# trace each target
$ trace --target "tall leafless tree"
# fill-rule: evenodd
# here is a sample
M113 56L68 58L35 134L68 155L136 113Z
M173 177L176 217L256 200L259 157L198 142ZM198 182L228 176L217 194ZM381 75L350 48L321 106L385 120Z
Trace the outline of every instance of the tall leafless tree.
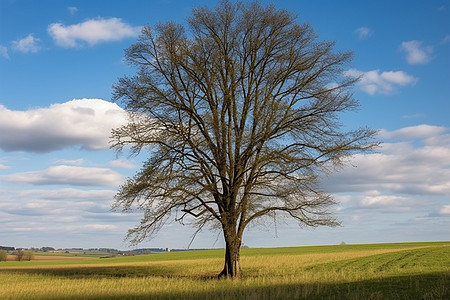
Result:
M112 147L119 151L128 146L136 153L149 147L149 158L140 171L122 186L116 197L114 206L125 211L139 209L143 211L143 218L138 226L129 230L128 236L135 244L157 232L168 220L190 221L200 230L208 223L222 228L226 246L225 265L219 276L236 277L240 275L240 248L245 228L252 222L260 218L286 215L307 226L335 226L339 223L329 209L335 202L332 196L319 188L318 176L342 164L350 155L369 150L376 145L371 140L375 132L366 127L343 133L338 117L339 113L356 108L358 104L350 92L355 79L343 77L342 72L351 59L351 53L334 51L334 42L319 41L309 24L296 24L296 17L287 11L252 3L221 1L215 9L204 7L194 8L186 26L170 22L153 27L145 26L139 40L126 51L126 60L139 69L134 77L122 77L114 86L113 100L123 99L131 118L128 124L113 131Z

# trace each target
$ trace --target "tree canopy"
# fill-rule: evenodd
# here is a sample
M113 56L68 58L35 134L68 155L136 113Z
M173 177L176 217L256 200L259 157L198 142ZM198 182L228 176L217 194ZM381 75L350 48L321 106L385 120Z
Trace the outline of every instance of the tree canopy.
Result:
M296 23L296 16L287 11L257 3L221 1L216 8L200 7L192 9L192 15L185 26L172 22L144 27L139 40L126 51L126 60L138 69L136 75L122 77L114 86L113 100L122 100L130 114L129 124L113 130L112 147L119 151L129 146L136 153L149 148L149 157L139 172L122 186L116 196L114 207L127 211L138 209L144 212L140 224L129 230L128 238L137 243L157 232L168 220L189 221L200 230L206 225L218 226L223 231L226 247L225 264L221 276L240 276L239 252L245 228L257 219L287 215L305 226L334 226L339 224L330 208L336 203L332 196L319 186L319 175L344 164L349 156L372 149L376 145L371 139L375 132L367 127L343 132L338 114L357 108L358 103L353 97L351 89L356 79L343 76L343 69L351 62L352 53L335 51L333 42L319 40L310 25Z

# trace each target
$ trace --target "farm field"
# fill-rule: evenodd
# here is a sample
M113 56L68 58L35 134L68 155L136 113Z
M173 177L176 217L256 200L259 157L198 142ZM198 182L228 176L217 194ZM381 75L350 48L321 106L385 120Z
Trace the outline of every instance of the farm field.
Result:
M243 276L240 280L218 280L214 277L220 272L223 262L224 250L215 250L163 253L124 257L74 259L18 261L0 262L0 299L269 299L450 299L450 242L434 242L432 243L412 243L324 246L277 248L242 249L241 261Z

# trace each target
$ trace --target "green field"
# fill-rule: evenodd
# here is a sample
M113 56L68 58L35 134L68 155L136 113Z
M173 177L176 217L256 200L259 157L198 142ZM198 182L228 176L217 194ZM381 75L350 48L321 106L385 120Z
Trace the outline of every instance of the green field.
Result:
M66 260L10 262L0 262L0 299L216 299L403 299L450 299L450 242L437 242L433 243L413 243L325 246L251 249L243 249L241 261L244 276L238 280L219 280L214 277L222 269L224 250L216 250L164 253L125 257L105 258L88 258L81 260Z

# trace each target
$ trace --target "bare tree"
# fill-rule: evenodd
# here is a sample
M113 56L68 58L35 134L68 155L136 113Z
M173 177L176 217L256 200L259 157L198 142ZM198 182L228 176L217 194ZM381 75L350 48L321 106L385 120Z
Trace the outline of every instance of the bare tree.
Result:
M333 51L334 42L319 41L309 24L298 25L292 13L256 3L248 3L223 1L214 9L204 7L194 8L186 26L170 22L153 27L145 26L139 40L126 51L126 60L139 69L134 77L122 77L114 86L113 100L123 100L127 110L131 112L129 124L113 131L112 147L119 151L130 146L133 154L149 147L149 158L140 171L123 185L116 196L114 207L127 211L138 209L143 211L143 218L138 226L129 230L128 237L132 242L137 243L154 234L169 220L188 221L200 230L206 225L219 226L223 231L226 247L224 268L219 277L238 277L240 273L240 248L245 228L253 221L265 217L288 216L307 226L335 226L339 224L329 209L336 201L319 187L318 175L333 170L352 154L369 150L376 145L370 141L375 131L365 128L342 133L338 117L339 113L356 108L358 104L350 92L355 79L343 77L342 70L351 59L351 53Z
M6 250L0 250L0 261L7 261L7 257L8 255Z
M32 251L30 250L19 250L14 254L17 256L17 260L20 261L30 261L32 260L34 256Z

